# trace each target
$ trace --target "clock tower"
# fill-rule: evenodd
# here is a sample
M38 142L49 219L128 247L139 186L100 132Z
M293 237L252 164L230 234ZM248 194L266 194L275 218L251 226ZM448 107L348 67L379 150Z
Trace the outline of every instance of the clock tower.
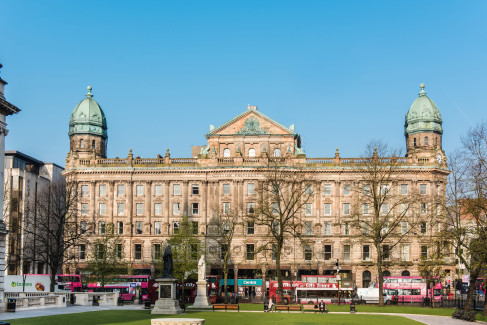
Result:
M420 162L436 163L440 165L444 164L445 158L442 148L442 121L440 112L436 104L426 95L425 88L425 84L422 82L420 86L421 90L419 95L412 104L405 118L405 135L407 152L405 156L415 158Z

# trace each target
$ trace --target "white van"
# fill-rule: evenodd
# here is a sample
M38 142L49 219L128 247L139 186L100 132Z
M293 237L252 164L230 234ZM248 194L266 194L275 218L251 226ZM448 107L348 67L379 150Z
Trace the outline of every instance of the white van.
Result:
M379 288L358 288L357 291L357 295L356 299L363 300L367 303L379 303ZM392 297L384 292L383 297L384 303L386 304L390 304L391 302Z

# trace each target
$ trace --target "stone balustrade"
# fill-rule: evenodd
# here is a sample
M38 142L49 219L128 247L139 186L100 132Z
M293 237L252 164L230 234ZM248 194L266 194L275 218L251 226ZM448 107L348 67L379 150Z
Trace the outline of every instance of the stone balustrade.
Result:
M16 310L21 311L34 309L53 308L59 308L67 306L68 297L69 293L47 293L5 293L5 299L10 298L14 298L16 301Z

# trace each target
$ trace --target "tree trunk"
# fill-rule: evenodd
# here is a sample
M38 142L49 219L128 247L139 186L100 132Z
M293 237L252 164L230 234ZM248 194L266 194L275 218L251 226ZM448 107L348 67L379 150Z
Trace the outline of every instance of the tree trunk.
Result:
M227 281L228 277L228 269L225 273L224 271L224 303L227 304L228 302L228 295L227 297L228 291Z
M185 305L185 284L184 277L180 280L182 280L182 293L181 295L182 299L182 304Z
M279 298L278 300L276 297L276 302L278 301L282 303L283 301L283 285L281 268L280 263L280 258L281 256L280 251L280 247L279 247L276 252L276 271L278 279L278 290L277 295Z
M465 311L470 313L472 300L474 289L475 291L475 283L477 279L479 272L477 269L474 273L471 273L470 277L470 281L467 294L467 298L465 306Z
M484 304L483 315L486 316L487 316L487 299L485 297L485 293L484 295Z
M380 247L380 245L377 245L376 249L378 253L377 256L377 262L378 278L379 286L378 284L379 292L379 307L384 307L383 290L383 283L382 264L382 255Z
M51 283L50 284L49 292L54 292L55 290L55 285L56 275L55 271L51 273L50 276Z

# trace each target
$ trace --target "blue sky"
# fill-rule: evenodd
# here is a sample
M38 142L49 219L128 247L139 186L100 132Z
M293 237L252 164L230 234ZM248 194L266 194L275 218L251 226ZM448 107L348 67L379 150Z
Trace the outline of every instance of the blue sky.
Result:
M295 124L308 157L332 157L337 146L343 157L360 156L370 139L381 139L393 146L404 148L404 117L419 91L419 84L424 81L428 96L436 102L442 114L444 130L444 148L447 154L460 144L460 138L470 126L487 117L487 44L487 1L150 1L44 1L0 0L0 61L3 65L0 76L7 81L6 98L23 110L20 114L8 118L7 150L19 150L38 159L63 164L69 148L67 132L71 112L84 96L88 84L93 85L93 94L107 115L109 142L108 157L126 156L131 147L137 157L154 157L169 148L173 157L190 157L190 145L203 145L210 124L219 125L244 111L247 105L257 105L260 111L287 126Z

